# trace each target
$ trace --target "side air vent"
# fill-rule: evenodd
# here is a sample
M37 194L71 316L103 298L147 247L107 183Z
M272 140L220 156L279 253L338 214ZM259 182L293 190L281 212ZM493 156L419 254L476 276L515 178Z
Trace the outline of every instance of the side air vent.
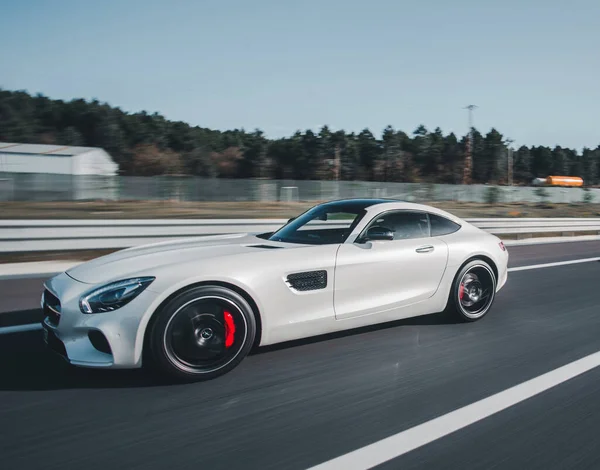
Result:
M323 289L327 286L327 270L320 270L318 271L296 273L288 275L286 283L292 288L298 291L307 291Z
M258 244L260 245L248 245L248 247L258 248L269 249L278 249L283 247L271 245L262 245Z

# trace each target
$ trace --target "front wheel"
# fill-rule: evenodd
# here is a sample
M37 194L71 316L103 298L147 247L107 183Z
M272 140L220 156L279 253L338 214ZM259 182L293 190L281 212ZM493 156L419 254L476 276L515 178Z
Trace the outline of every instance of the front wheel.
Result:
M476 259L463 266L455 278L449 300L449 307L461 320L472 322L480 319L487 314L491 307L495 298L497 279L490 265L482 260Z
M171 300L159 311L150 332L149 344L154 362L159 371L179 380L190 381L201 381L215 378L228 372L238 365L249 352L252 347L256 333L256 323L251 307L241 295L229 289L218 286L201 286L188 289Z

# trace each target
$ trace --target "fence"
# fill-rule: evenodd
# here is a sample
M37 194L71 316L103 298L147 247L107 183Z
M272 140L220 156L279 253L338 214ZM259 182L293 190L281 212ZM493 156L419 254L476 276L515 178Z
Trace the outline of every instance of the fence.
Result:
M538 188L477 185L463 185L342 181L314 181L239 179L217 179L190 177L128 177L74 176L68 175L0 173L0 201L70 201L93 200L166 200L189 201L318 201L354 197L385 197L417 202L432 201L486 202L492 188L498 188L498 202L539 202L540 198L537 192ZM583 202L584 192L581 188L562 188L550 187L544 189L548 196L546 201L557 203ZM588 194L593 201L600 202L600 189L590 189Z

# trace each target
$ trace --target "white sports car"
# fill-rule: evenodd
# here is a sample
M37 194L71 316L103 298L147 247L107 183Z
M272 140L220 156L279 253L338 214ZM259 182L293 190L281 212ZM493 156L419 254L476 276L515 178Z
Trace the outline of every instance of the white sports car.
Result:
M206 380L226 373L238 365L254 346L271 344L400 319L450 310L465 322L483 318L507 279L508 253L501 240L444 211L428 206L382 199L350 199L319 204L272 233L198 237L129 248L77 266L47 281L42 297L44 337L50 349L61 354L71 365L102 368L135 368L150 364L167 375L186 380Z

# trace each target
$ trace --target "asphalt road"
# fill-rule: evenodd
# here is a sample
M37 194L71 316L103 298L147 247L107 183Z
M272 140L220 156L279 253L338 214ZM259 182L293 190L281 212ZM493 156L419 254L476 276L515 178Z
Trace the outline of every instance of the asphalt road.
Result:
M44 351L39 331L0 336L0 468L5 469L90 469L121 468L302 469L321 463L427 421L600 350L600 263L594 262L511 273L490 314L480 322L460 325L438 314L379 327L257 351L230 374L210 382L187 385L163 385L141 371L96 371L73 369ZM598 468L600 460L598 441L600 402L600 371L594 370L506 410L384 464L382 468ZM600 242L511 247L511 266L518 266L600 256ZM0 282L5 312L38 307L40 279Z
M457 433L422 447L400 458L392 460L376 467L377 470L436 468L479 469L501 468L510 469L545 469L558 468L565 469L584 468L595 469L600 468L600 455L597 436L600 431L600 400L600 370L596 369L587 374L560 385L531 400L519 404L501 413L479 422Z

